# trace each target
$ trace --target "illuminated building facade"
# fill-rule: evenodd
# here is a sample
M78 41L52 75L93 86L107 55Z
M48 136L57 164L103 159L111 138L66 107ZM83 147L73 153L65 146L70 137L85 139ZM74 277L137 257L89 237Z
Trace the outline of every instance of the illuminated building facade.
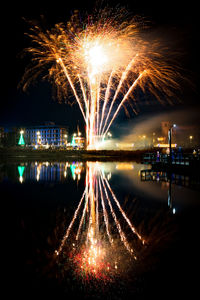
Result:
M68 144L68 146L76 149L84 149L85 145L85 138L84 138L78 128L78 132L73 134L71 141L72 142Z
M65 127L51 124L49 125L39 126L35 126L27 128L24 129L24 136L26 145L41 147L45 146L47 147L51 146L58 147L66 146L67 142L67 130Z
M85 145L85 138L80 136L76 136L75 138L74 136L74 141L76 146L78 147L76 148L83 149Z

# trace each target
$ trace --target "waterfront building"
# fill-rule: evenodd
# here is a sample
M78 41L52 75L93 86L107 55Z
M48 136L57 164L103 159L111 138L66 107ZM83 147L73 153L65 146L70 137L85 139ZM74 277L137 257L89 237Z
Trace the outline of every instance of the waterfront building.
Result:
M26 145L32 146L37 148L40 147L44 147L48 148L49 146L58 147L62 147L67 145L67 139L68 135L66 127L53 124L48 124L50 125L45 125L37 126L27 127L23 129L24 133L24 137Z

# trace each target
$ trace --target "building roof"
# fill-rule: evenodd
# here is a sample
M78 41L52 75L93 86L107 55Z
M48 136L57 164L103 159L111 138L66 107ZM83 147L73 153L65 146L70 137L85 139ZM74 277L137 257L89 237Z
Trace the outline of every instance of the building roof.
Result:
M50 125L41 125L27 126L24 128L29 129L46 129L50 128L52 129L54 128L67 129L67 126L52 124L48 124Z

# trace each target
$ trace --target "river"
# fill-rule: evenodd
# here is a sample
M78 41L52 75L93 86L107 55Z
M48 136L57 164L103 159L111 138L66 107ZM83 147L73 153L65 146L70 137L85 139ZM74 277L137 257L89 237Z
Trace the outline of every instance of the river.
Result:
M196 298L195 294L198 290L199 234L199 225L200 190L198 184L194 185L187 184L188 180L179 175L178 180L170 179L162 172L153 173L151 177L143 177L146 169L148 174L151 166L132 162L105 162L57 161L31 162L19 160L20 162L0 162L0 180L3 228L6 238L3 246L4 252L8 254L6 267L8 272L8 291L27 299L31 296L36 297L64 299L74 297L78 299L144 299L151 297L155 299L174 296L180 297L188 295L192 299Z

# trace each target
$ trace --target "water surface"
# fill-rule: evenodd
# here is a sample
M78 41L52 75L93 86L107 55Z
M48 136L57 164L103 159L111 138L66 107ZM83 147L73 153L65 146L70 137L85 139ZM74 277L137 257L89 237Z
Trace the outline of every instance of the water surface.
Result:
M151 167L133 162L78 162L74 161L52 162L24 162L17 163L0 163L0 183L3 207L2 211L5 219L5 230L8 238L9 266L9 285L19 296L26 298L28 293L34 296L54 297L73 297L92 299L141 299L152 296L156 298L175 295L179 296L188 294L191 298L197 289L197 278L195 273L199 259L199 248L197 243L199 234L199 207L200 193L197 185L188 184L189 179L179 175L174 175L168 179L164 172L147 175Z

